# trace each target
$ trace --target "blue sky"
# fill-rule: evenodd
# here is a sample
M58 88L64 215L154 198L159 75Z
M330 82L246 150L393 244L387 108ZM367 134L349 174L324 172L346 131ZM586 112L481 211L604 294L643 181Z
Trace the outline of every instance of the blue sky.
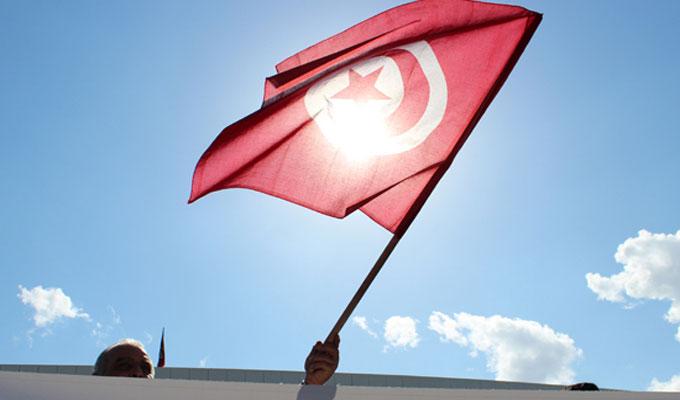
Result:
M168 365L300 370L313 341L324 337L391 235L359 213L339 221L262 194L243 190L222 191L187 206L191 175L197 159L223 127L259 108L264 77L273 74L275 62L398 3L393 1L292 1L286 2L165 1L95 2L3 1L0 5L0 133L0 178L4 188L0 206L0 314L0 363L91 364L104 346L126 336L143 340L155 359L161 328L166 327ZM680 3L670 0L653 2L577 1L562 2L518 1L519 5L544 13L544 20L518 65L356 311L376 337L350 322L342 332L340 371L461 377L534 379L531 370L550 369L563 380L592 381L602 386L639 390L680 380L678 322L664 316L680 295L680 196L679 127L680 81ZM43 295L36 287L48 288L59 305L37 325L32 301ZM537 366L525 360L530 351L553 355ZM640 274L657 278L640 287Z

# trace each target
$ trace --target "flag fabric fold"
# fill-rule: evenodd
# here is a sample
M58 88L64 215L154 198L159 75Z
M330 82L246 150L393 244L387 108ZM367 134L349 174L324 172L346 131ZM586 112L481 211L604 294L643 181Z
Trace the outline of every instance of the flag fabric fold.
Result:
M224 129L199 160L194 174L190 203L215 190L230 188L248 188L269 194L340 219L358 209L392 233L405 229L423 204L504 82L541 20L540 14L518 7L461 0L422 0L391 9L289 57L276 66L278 74L266 79L263 105L259 110Z

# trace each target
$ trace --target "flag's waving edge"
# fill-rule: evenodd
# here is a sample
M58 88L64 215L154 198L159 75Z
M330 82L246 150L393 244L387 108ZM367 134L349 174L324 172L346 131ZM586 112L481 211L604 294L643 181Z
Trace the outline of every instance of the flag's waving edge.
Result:
M502 23L511 19L531 17L538 17L540 22L540 14L520 7L465 0L421 0L390 9L310 47L290 57L276 65L277 74L265 80L265 104L272 98L297 87L302 83L336 66L366 54L382 47L409 41L422 37L431 37L476 29L484 26Z
M278 75L268 78L265 87L265 104L260 110L224 129L200 159L195 171L190 202L216 190L236 187L253 189L287 200L328 215L341 218L358 209L393 233L407 228L504 82L540 22L540 14L516 7L466 1L424 0L389 10L303 51L277 65Z
M419 21L423 21L420 27L415 27L408 37L416 37L420 34L426 34L435 35L442 32L484 24L495 20L522 16L533 12L520 7L467 0L420 0L392 8L357 24L335 35L293 55L282 61L275 66L278 74L334 54L340 49L349 49L390 32Z

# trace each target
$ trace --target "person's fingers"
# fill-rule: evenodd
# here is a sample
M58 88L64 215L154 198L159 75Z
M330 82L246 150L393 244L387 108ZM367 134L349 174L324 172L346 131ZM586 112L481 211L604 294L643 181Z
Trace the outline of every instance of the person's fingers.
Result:
M310 360L309 365L310 368L314 368L314 365L319 365L323 364L324 365L328 365L329 367L336 368L338 364L336 361L328 358L316 358L312 360Z
M338 363L337 359L330 357L326 355L316 355L318 356L310 357L308 365L311 367L312 366L317 363L322 363L331 366L335 369L337 367Z
M308 358L310 362L321 359L326 360L330 362L336 362L337 358L337 357L332 354L330 354L323 352L314 352L310 354Z
M312 377L316 380L325 380L333 374L333 371L326 368L324 368L318 367L317 369L311 370L307 372L306 376L311 377Z
M313 352L318 349L324 344L319 341L317 341L312 347L310 351L311 352Z
M334 373L334 370L326 368L322 368L320 367L312 371L307 372L306 376L310 376L314 378L315 380L324 382L330 378Z
M325 354L329 356L334 358L338 358L339 353L338 349L335 348L328 345L324 345L314 351L317 354Z
M319 354L325 354L331 357L336 358L337 358L339 353L338 349L328 345L322 345L318 346L315 346L310 353L310 357Z
M334 345L336 344L330 343L323 343L322 345L318 347L318 349L329 350L335 351L336 352L339 350L337 346Z
M310 356L311 360L309 361L320 360L325 360L329 362L337 363L338 359L337 354L326 353L324 352L318 352L320 353L315 353Z
M328 342L327 340L325 344L330 345L336 348L338 348L340 343L340 339L339 335L335 334Z
M311 363L310 366L310 371L313 373L320 371L325 371L330 372L332 373L335 369L335 368L334 364L327 363L322 361L316 361L318 362Z
M337 368L339 360L339 351L338 351L340 339L338 334L325 343L318 341L315 343L305 361L306 381L311 384L323 384L332 376Z
M317 341L312 347L310 351L310 355L311 355L317 352L322 348L323 345L324 344L319 341Z

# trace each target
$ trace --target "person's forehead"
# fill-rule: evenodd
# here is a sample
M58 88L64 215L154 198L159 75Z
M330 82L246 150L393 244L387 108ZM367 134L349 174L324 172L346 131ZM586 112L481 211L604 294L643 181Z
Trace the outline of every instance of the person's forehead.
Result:
M109 355L111 360L114 360L120 358L128 357L133 358L148 358L147 353L138 347L133 345L125 344L114 347L110 350Z

